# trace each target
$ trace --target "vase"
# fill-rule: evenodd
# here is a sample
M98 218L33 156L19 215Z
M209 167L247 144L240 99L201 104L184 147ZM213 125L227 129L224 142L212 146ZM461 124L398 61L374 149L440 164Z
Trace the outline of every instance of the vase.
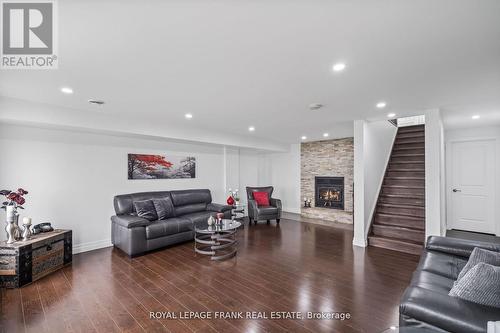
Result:
M7 233L7 239L9 236L7 230L9 227L10 229L10 224L14 224L18 215L16 207L11 205L7 205L6 208L6 225L5 229ZM14 237L15 235L15 230L14 232Z
M15 242L15 232L16 228L13 222L8 222L6 229L7 235L7 244L11 244Z
M14 235L15 240L20 240L22 237L22 231L21 226L20 228L18 221L19 223L19 215L17 212L14 218L14 228L15 226Z

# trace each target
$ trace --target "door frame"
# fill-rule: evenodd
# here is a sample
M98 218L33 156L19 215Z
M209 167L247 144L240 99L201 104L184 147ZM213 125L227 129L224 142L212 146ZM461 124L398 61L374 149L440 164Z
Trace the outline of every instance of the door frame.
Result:
M493 136L487 136L485 137L475 137L459 139L446 140L445 147L445 179L446 183L445 187L446 195L446 207L445 211L446 217L446 231L451 224L452 226L450 210L452 206L451 202L452 178L451 166L452 164L452 151L451 146L455 143L473 142L480 141L490 141L494 143L494 171L494 179L493 202L497 203L500 193L500 176L498 175L499 167L499 156L498 138ZM495 204L494 213L494 223L496 223L495 234L496 236L500 236L500 223L496 222L500 214L500 210L499 205Z

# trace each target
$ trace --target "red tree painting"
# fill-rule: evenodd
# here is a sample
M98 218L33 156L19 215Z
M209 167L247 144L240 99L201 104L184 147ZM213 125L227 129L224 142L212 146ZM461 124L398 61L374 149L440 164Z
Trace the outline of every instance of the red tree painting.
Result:
M173 157L168 160L167 161L166 156L157 155L128 154L128 179L158 179L181 178L194 178L195 157ZM191 173L188 165L192 165L193 170Z

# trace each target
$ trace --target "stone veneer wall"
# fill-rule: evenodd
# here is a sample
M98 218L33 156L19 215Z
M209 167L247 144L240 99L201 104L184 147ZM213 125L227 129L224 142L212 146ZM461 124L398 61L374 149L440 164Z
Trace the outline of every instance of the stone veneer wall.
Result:
M312 198L311 208L301 208L301 216L322 220L322 223L328 224L330 222L353 223L353 180L354 158L354 144L352 136L351 138L302 143L301 146L301 198L303 207L303 197ZM345 210L315 207L314 197L315 195L314 190L315 176L344 177L344 186Z

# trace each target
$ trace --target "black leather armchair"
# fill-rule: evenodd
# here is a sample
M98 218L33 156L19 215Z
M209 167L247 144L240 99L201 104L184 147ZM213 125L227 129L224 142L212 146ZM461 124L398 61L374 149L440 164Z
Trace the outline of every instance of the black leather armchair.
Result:
M272 198L273 188L272 186L268 186L264 187L246 187L248 206L248 213L250 225L253 220L256 225L259 220L267 220L267 223L270 223L270 220L275 219L278 224L280 223L281 214L282 210L282 204L280 199ZM270 206L258 206L253 196L253 192L266 192L269 194L270 202Z

